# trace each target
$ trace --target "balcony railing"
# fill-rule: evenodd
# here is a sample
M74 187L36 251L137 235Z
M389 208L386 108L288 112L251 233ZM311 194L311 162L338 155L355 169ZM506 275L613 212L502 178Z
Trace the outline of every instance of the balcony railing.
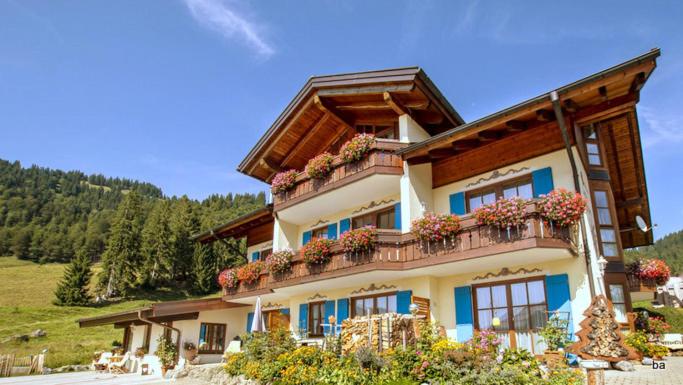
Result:
M324 265L308 267L298 253L293 259L291 271L280 275L263 274L257 283L248 286L241 284L234 290L224 292L225 297L234 298L244 297L268 292L278 288L377 270L405 270L418 268L538 247L567 249L576 254L576 227L557 228L551 223L540 218L535 203L531 203L526 207L527 213L526 224L516 228L506 229L478 225L473 217L464 217L461 222L461 230L455 238L440 242L426 243L418 241L412 234L403 234L395 230L378 230L378 242L373 252L354 255L346 254L338 243L334 245L331 260ZM514 266L514 261L509 262Z
M627 279L630 291L633 292L655 292L657 288L656 282L649 280L642 280L636 275L631 273L627 273Z
M333 161L333 171L325 179L312 179L304 172L300 172L297 177L294 188L286 192L274 195L273 200L275 211L280 210L323 193L343 186L368 176L375 174L401 175L403 171L402 157L393 152L408 145L395 140L377 139L372 149L364 159L350 164L344 164L338 156Z

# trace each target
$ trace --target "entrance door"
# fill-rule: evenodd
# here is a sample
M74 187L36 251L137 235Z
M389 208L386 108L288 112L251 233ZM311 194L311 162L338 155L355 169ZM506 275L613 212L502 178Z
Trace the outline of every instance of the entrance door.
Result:
M547 306L545 296L545 284L543 278L533 278L504 282L498 282L475 286L473 298L475 310L475 325L478 330L494 330L502 340L504 347L525 349L535 354L540 354L545 350L537 331L545 325L547 318Z

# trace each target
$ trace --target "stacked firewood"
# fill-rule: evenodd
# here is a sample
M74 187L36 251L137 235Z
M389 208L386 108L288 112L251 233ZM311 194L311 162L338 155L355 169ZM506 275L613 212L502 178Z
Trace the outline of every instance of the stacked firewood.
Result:
M412 316L393 313L389 313L367 316L357 317L343 321L341 334L342 344L342 352L345 353L353 352L363 346L370 346L377 351L382 351L400 346L405 346L414 344L416 339L415 334L415 320Z

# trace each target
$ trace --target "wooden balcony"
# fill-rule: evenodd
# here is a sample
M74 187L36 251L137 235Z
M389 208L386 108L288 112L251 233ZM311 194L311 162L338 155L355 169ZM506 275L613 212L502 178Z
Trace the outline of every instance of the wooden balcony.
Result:
M397 271L415 269L460 261L536 248L564 249L576 255L576 228L557 228L539 217L535 203L527 205L527 220L525 225L508 230L501 230L496 227L479 226L474 218L464 217L461 222L461 232L454 238L443 242L429 243L419 242L411 233L403 234L395 230L380 230L377 245L373 252L355 255L346 255L339 244L334 245L332 258L327 264L320 266L308 267L298 253L293 259L291 271L281 275L263 274L257 283L247 286L240 284L238 288L224 293L226 300L240 298L269 293L276 289L317 281L380 270ZM515 261L507 261L511 267L515 265Z
M394 140L378 139L370 152L363 160L350 164L344 164L338 156L333 163L333 171L325 179L312 179L304 172L300 172L297 177L295 187L290 191L274 195L273 200L275 212L281 210L324 193L341 187L369 176L378 174L391 175L401 175L403 171L403 162L401 156L394 154L395 151L408 145Z
M656 291L658 285L654 281L650 281L642 280L638 277L632 274L628 273L626 275L630 292L648 292L652 293Z

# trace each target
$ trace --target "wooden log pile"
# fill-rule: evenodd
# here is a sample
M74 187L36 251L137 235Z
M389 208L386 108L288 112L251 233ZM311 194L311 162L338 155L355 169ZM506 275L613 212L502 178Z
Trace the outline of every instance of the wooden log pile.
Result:
M353 352L359 348L365 346L370 346L375 350L379 352L385 350L401 346L413 345L416 341L416 321L413 316L393 313L387 313L360 317L344 320L341 327L342 352L345 354Z

